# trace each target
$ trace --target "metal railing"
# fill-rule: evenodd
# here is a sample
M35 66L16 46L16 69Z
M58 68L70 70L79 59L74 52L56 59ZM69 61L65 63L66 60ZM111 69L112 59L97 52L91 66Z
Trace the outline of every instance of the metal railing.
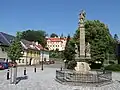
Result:
M112 80L112 72L108 71L104 71L104 72L101 70L94 71L94 73L87 73L85 74L81 73L77 73L73 71L65 70L60 71L62 70L56 70L56 79L62 82L66 82L67 84L67 82L76 83L92 83L90 84L94 83L98 83L97 84L105 82L108 82Z

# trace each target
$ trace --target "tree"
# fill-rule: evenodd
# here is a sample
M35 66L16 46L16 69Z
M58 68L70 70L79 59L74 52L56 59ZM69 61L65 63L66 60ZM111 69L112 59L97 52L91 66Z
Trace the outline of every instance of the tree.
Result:
M62 33L60 37L60 38L64 38L63 33Z
M120 55L119 57L118 52L119 48L118 47L119 39L117 34L115 34L114 37L114 41L115 41L114 45L115 49L115 54L118 61L118 64L120 64Z
M46 38L45 38L47 35L45 31L41 30L36 30L38 31L32 30L25 30L27 31L23 31L22 34L21 38L24 39L29 40L27 41L32 41L40 43L44 48L46 45Z
M20 60L19 59L22 55L21 51L22 53L22 48L21 44L19 40L14 40L11 46L9 47L8 52L8 56L14 63L16 60Z
M65 67L69 69L73 69L76 64L75 59L75 44L74 40L70 38L70 35L67 36L67 41L65 49L63 53L64 57L65 61L66 59L65 63Z
M111 35L109 31L109 30L104 23L102 23L98 20L95 20L91 21L86 21L85 24L85 32L86 30L85 34L86 36L85 41L86 43L89 42L91 46L91 58L92 56L91 62L100 61L103 63L106 58L106 54L105 56L106 53L113 54L114 54L114 48L113 43L114 45L114 40ZM74 40L75 42L78 46L79 48L79 32L81 31L77 30L74 36Z
M58 35L54 33L53 33L49 36L53 38L55 37L58 37Z
M17 59L18 61L20 58L21 56L22 58L22 52L21 54L22 50L22 46L21 46L19 34L17 35L19 36L16 36L15 40L14 40L8 50L8 56L12 61L13 62L15 63ZM16 84L17 73L17 69L15 65L14 66L14 71L12 71L12 69L11 67L11 83L15 83ZM12 72L13 72L13 76L12 73Z
M117 43L119 39L117 34L114 34L114 39Z
M19 32L19 30L16 34L16 38L20 40L22 39L22 32Z

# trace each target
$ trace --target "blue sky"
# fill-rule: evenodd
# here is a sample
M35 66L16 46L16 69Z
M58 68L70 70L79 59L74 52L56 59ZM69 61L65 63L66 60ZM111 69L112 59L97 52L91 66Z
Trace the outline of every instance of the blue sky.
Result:
M87 12L86 17L88 20L99 20L107 24L110 29L110 31L112 35L116 33L120 36L120 9L120 0L1 0L0 3L0 31L15 35L16 31L21 31L29 29L40 30L45 30L48 34L53 33L53 32L58 34L59 36L62 32L65 35L72 34L70 35L74 34L78 26L78 15L81 9L83 9Z

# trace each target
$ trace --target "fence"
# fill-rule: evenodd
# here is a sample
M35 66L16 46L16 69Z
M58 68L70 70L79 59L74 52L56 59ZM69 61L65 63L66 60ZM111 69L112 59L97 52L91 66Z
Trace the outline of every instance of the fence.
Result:
M104 72L101 70L93 71L95 72L85 74L81 73L77 73L72 71L67 70L59 71L61 70L56 70L56 79L64 83L70 83L74 84L78 83L76 84L80 83L81 85L81 83L94 84L98 84L99 85L101 83L107 82L111 82L112 80L112 72L108 71L104 71Z

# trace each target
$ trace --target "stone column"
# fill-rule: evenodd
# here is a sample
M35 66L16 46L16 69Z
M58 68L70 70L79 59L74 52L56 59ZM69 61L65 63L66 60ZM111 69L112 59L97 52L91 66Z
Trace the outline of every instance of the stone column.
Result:
M85 12L83 11L81 11L79 20L79 24L80 36L80 42L79 40L80 44L80 59L85 59L85 29L84 24L85 16Z
M80 37L80 42L79 40L80 46L80 57L78 62L77 63L77 67L76 65L75 70L79 73L83 73L84 74L88 73L90 69L89 64L85 61L86 59L86 54L85 49L86 51L85 38L85 29L84 25L85 15L86 15L85 11L82 10L80 14L79 23Z

